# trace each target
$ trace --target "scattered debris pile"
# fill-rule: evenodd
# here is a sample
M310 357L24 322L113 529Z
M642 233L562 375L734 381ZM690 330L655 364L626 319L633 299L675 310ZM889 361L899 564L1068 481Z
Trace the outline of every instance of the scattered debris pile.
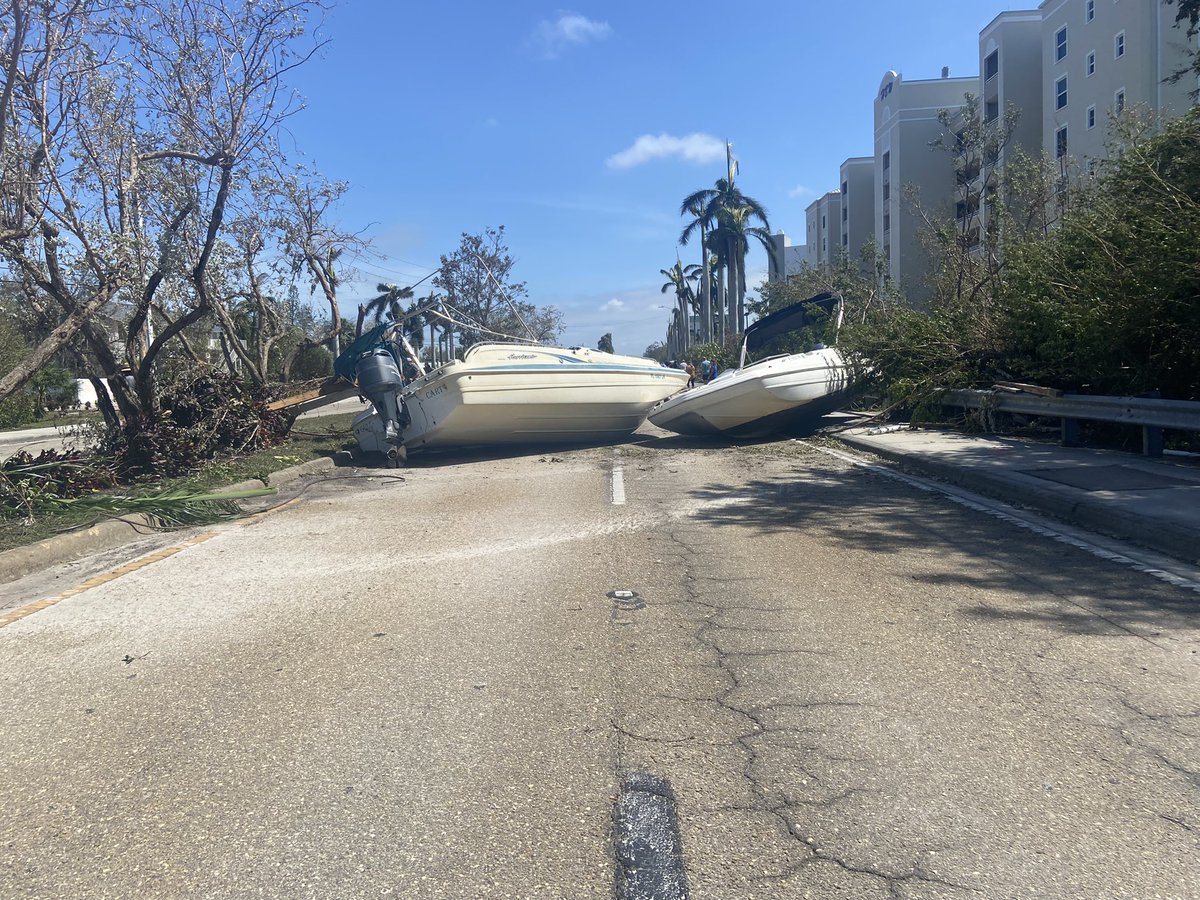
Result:
M153 416L134 416L123 427L111 429L99 445L97 453L112 462L123 481L151 476L161 478L184 474L221 455L244 454L273 446L286 438L295 418L294 413L267 408L272 398L267 391L246 386L227 374L209 371L187 373L172 383L161 385L161 409Z

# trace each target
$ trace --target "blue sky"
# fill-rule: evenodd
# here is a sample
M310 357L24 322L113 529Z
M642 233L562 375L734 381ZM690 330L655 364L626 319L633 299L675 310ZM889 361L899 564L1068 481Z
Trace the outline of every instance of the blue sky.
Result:
M957 76L977 73L977 33L1000 11L1037 5L979 0L730 3L614 0L559 6L525 0L449 4L348 0L330 10L322 30L331 42L320 57L291 74L290 82L305 97L306 109L287 123L295 148L328 176L351 183L339 213L342 226L369 236L378 258L361 260L364 282L343 288L344 309L384 279L406 285L423 276L458 245L460 234L503 224L516 265L512 276L527 283L531 302L559 307L565 314L564 344L594 346L603 333L612 331L617 351L639 353L664 335L668 316L660 271L676 260L680 199L723 176L726 139L740 163L739 187L767 207L772 227L802 241L804 208L819 194L834 188L843 159L872 153L872 97L889 68L912 78L936 78L945 65ZM749 260L752 287L765 271L765 254L756 249ZM688 245L683 262L698 261L696 248Z

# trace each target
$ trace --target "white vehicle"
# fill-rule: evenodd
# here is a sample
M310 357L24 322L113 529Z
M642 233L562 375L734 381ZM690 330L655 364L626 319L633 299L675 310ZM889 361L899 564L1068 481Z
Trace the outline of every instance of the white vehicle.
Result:
M514 343L480 343L469 348L461 361L453 361L402 386L396 365L386 350L378 350L359 361L358 381L376 408L355 418L353 428L363 450L381 452L395 460L397 449L507 443L600 443L625 437L638 427L655 404L684 387L688 379L687 373L645 358L616 355L585 348L560 348ZM398 399L394 407L386 401L389 390Z
M746 364L747 354L765 345L768 341L813 323L808 309L813 305L832 308L833 296L821 295L805 303L792 306L757 321L746 329L741 368L725 371L710 382L688 390L662 402L649 415L650 422L661 428L685 435L727 434L748 437L796 428L842 406L851 381L846 361L837 349L822 347L807 352L777 355Z

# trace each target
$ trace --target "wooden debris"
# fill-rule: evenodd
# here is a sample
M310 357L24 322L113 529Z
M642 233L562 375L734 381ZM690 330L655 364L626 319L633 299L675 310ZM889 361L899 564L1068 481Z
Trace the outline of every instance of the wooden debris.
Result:
M267 405L268 410L275 411L286 409L320 398L329 398L329 402L357 395L357 388L340 378L330 378L316 388L273 401Z
M1010 393L1028 393L1048 397L1060 397L1065 393L1061 390L1034 385L1011 382L998 382L993 385L994 389Z

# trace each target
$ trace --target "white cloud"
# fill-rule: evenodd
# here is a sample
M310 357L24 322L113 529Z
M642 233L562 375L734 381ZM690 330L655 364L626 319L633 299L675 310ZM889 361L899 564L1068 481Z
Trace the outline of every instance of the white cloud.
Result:
M803 199L816 196L817 192L803 184L797 186L788 192L788 197L795 199Z
M608 38L612 33L612 27L606 22L594 21L576 13L566 12L559 12L553 21L545 20L539 22L532 36L532 43L540 49L543 57L547 59L557 58L569 45L580 45Z
M725 154L725 143L710 135L701 133L694 133L681 137L665 134L640 136L630 147L612 156L606 162L608 167L616 169L628 169L656 159L675 157L693 163L708 163L722 159Z
M625 305L623 301L617 298L613 298L604 303L600 308L600 310L606 312L622 309Z

